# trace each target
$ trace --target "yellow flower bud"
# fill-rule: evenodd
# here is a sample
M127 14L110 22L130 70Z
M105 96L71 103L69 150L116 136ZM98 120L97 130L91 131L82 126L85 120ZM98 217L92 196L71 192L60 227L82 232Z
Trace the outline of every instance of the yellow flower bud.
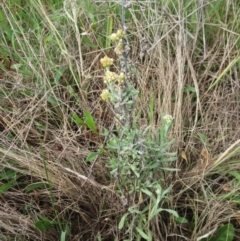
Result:
M118 78L118 75L114 72L108 70L108 71L105 72L104 81L104 83L108 83L113 82Z
M112 65L114 60L113 59L106 56L100 60L101 63L104 68L107 67L111 66Z
M119 40L119 38L117 34L115 33L113 33L112 35L111 33L110 40L114 42Z
M168 124L169 124L173 121L173 117L170 115L166 115L164 116L163 117L163 121L167 123Z
M119 29L116 34L119 39L121 39L125 34L125 32L121 29Z
M122 71L118 77L119 82L122 83L123 83L126 78L125 74L124 74Z
M121 55L123 52L123 46L122 39L120 39L117 45L114 50L114 51L117 55Z
M103 101L107 101L110 97L110 93L109 93L108 89L104 89L101 94L102 95L100 95Z

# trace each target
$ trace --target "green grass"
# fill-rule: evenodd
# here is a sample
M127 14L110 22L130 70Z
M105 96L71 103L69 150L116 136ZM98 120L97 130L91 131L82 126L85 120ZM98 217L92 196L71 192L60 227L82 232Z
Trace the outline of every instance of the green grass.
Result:
M0 198L0 240L115 240L124 240L124 232L117 227L125 211L115 191L115 183L110 177L106 162L109 153L105 150L103 134L106 128L110 129L114 115L112 109L105 103L101 101L99 95L105 86L103 82L103 71L99 60L106 54L116 59L108 37L113 32L121 27L121 5L113 2L109 3L90 1L68 1L58 0L46 1L40 0L27 2L19 0L1 2L0 17ZM205 1L203 7L200 1L159 1L134 1L126 13L127 35L131 49L130 57L134 66L132 70L135 74L132 81L140 93L136 105L135 115L139 117L138 124L143 128L149 124L153 133L161 124L162 114L172 114L175 119L170 138L175 139L173 150L179 152L178 160L171 165L180 171L165 173L163 189L173 186L165 201L159 204L159 208L176 210L181 218L175 218L167 212L162 212L148 224L153 233L153 240L237 240L240 234L239 223L239 188L240 158L239 141L240 137L239 124L240 18L239 2L235 0Z

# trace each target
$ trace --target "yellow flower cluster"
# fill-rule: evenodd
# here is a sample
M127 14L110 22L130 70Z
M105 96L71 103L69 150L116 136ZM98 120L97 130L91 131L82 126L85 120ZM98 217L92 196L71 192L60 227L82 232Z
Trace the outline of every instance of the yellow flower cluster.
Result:
M114 50L114 51L117 55L121 55L123 52L123 46L122 39L120 39Z
M107 68L105 70L105 74L103 78L105 84L109 84L116 81L119 85L118 84L118 88L121 88L120 84L124 82L126 78L125 74L124 73L120 73L118 76L115 72L110 71L109 68L113 63L114 60L113 59L106 56L100 60L101 64L102 64L103 68ZM122 38L124 37L125 33L124 31L120 29L115 33L113 33L110 37L111 41L116 42L117 42L116 46L114 50L117 55L121 55L123 52L123 42ZM100 97L101 95L102 100L107 101L110 97L111 94L108 89L104 89L101 94Z
M118 41L124 37L125 33L122 29L121 29L116 32L118 33L114 33L112 35L111 33L110 40L114 42L117 41Z
M126 78L125 74L124 74L122 71L118 77L118 79L119 83L123 83Z
M172 122L173 118L171 115L166 115L164 116L163 117L163 121L167 123L168 124L170 124Z
M100 60L101 63L104 68L107 67L111 66L112 65L114 60L113 59L106 56Z
M108 83L116 81L118 77L118 75L114 72L107 70L105 73L105 75L103 79L104 79L104 83Z
M101 94L100 97L101 95L102 100L106 101L110 98L110 94L108 89L104 89Z
M126 78L125 74L121 72L118 76L115 72L114 72L107 70L105 73L105 75L103 79L104 79L104 83L107 83L105 84L117 81L120 83L123 83Z

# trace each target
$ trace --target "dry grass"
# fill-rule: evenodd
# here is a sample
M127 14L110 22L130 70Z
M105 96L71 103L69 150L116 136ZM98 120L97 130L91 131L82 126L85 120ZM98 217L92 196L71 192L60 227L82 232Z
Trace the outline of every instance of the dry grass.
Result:
M65 7L51 12L47 5L36 3L31 6L30 12L37 22L41 19L40 32L37 27L28 33L22 28L21 15L8 4L2 3L2 13L6 18L5 23L15 29L13 42L9 41L6 31L1 30L2 38L0 42L2 51L0 90L0 164L1 176L8 175L9 169L14 171L15 181L4 191L4 184L9 183L10 179L0 179L0 240L58 240L62 231L70 229L67 240L96 240L100 233L102 240L112 240L118 236L120 241L123 236L116 228L120 217L124 212L121 203L117 198L114 188L114 181L110 179L105 162L106 156L101 156L93 165L85 161L87 156L101 146L104 140L102 136L93 133L86 127L77 125L73 120L72 113L76 113L83 118L83 108L91 112L100 133L111 125L112 110L98 98L103 87L102 78L103 73L98 61L106 52L115 55L102 45L99 36L104 36L104 12L99 11L97 31L93 30L91 17L85 8L80 9L66 1ZM129 9L132 16L128 32L132 48L132 58L137 74L133 80L140 91L137 111L141 112L141 125L151 124L153 128L161 124L161 113L170 113L176 118L171 137L176 139L175 147L179 152L179 158L174 165L179 168L180 172L167 174L165 186L173 185L170 198L163 205L178 211L179 215L188 219L190 223L182 224L176 223L170 215L162 214L151 222L154 240L193 240L229 222L234 224L236 241L240 230L237 197L240 188L229 173L233 171L240 171L238 142L240 138L239 61L228 69L231 62L239 57L239 10L237 1L227 0L219 14L210 9L214 3L205 6L205 11L199 6L197 18L195 10L191 11L184 5L163 4L161 8L145 3ZM40 233L35 224L42 216L54 222L50 228ZM84 24L85 29L81 29L98 49L87 46L83 39L79 37L79 21ZM149 124L149 97L153 95L154 111L154 120ZM44 183L47 187L27 190L34 183ZM113 10L114 28L120 26L117 15ZM145 54L142 60L139 55L141 51ZM214 85L217 78L222 75L221 79ZM144 53L144 44L149 51ZM57 77L57 68L62 73ZM140 19L138 13L144 13Z

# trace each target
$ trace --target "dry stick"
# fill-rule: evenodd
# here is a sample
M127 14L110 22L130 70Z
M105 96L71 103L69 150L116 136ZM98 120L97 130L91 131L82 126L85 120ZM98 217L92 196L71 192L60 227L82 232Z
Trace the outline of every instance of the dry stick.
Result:
M197 238L196 241L199 241L203 239L204 238L206 238L215 233L218 227L218 225L214 225L216 226L210 231L204 235L202 235L202 236Z
M228 148L224 151L226 152L223 152L213 164L213 167L224 161L228 156L234 147L235 149L235 146L238 146L239 149L240 139L238 140L234 143Z
M198 118L198 111L202 112L201 107L200 99L200 95L198 85L196 74L193 66L191 62L190 57L187 49L186 53L187 59L191 74L193 80L196 93L197 99L196 109L195 113L196 113L195 117L194 126L192 128L192 132L194 131L197 124Z

